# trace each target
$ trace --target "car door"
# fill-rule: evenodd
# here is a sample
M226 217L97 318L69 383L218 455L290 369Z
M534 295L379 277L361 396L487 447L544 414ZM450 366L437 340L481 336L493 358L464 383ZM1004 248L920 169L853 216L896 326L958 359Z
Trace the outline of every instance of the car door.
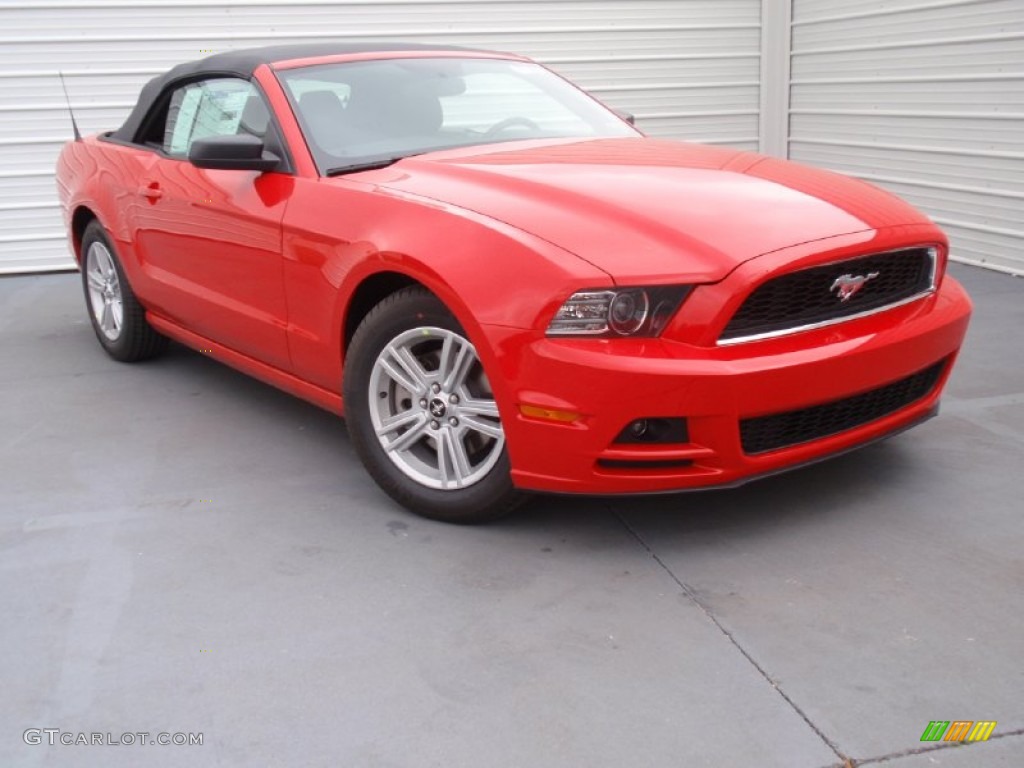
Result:
M286 332L287 316L282 276L281 223L294 178L289 173L199 169L186 159L192 142L203 137L249 133L265 139L275 128L263 96L251 82L237 78L215 78L188 83L172 92L162 127L151 129L151 135L162 138L161 150L140 180L133 224L137 255L151 287L151 302L156 309L187 329L244 354L281 369L290 369Z

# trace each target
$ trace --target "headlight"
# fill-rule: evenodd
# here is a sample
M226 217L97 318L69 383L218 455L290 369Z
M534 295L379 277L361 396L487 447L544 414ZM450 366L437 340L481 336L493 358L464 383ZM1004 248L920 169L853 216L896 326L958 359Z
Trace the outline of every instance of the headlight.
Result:
M585 290L574 293L557 311L547 330L548 335L556 336L577 335L613 337L632 336L652 337L660 334L690 291L692 286L657 287Z

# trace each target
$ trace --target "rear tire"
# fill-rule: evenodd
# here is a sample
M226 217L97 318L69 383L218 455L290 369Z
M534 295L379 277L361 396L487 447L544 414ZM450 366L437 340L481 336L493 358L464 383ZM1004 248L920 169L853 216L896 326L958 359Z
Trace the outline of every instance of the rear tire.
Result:
M84 294L89 317L99 343L113 359L123 362L134 362L149 359L159 355L166 349L168 340L156 332L147 322L144 309L138 301L129 284L112 241L98 221L92 221L85 229L81 243L80 260Z
M477 523L497 519L513 511L525 498L512 486L509 460L496 404L477 352L452 314L437 298L421 287L408 287L384 299L364 319L354 335L345 362L343 389L347 425L355 450L377 484L396 501L421 516L450 523Z

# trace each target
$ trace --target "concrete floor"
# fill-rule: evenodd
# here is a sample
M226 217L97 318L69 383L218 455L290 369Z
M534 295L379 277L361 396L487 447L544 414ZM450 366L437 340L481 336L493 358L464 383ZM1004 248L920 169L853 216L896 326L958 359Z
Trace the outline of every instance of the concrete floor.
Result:
M954 265L977 303L975 321L939 418L903 436L825 464L730 491L641 499L540 499L515 517L489 527L461 528L415 519L380 494L353 456L341 421L178 346L160 361L134 366L116 365L101 352L86 321L76 274L0 279L0 724L0 766L467 766L493 768L695 766L815 767L854 762L893 768L1024 765L1024 280ZM26 746L27 728L57 728L66 733L202 732L203 746ZM998 720L989 743L935 748L918 740L930 720Z

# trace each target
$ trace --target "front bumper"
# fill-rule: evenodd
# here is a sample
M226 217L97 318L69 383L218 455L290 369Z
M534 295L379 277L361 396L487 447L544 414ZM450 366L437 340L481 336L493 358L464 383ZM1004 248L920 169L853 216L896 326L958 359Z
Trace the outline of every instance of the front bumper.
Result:
M504 327L484 327L493 349L498 349L504 380L513 384L501 404L514 484L523 489L575 493L645 493L731 485L826 458L906 429L933 414L965 334L971 310L970 300L957 282L946 276L939 291L925 299L872 316L813 331L733 346L700 346L664 340L619 340L557 339ZM791 411L848 398L905 378L942 361L945 365L935 385L926 395L880 418L836 434L755 455L746 454L741 445L740 420ZM686 418L689 443L668 445L615 444L620 431L635 418ZM582 418L567 424L523 416L519 406L525 404L579 413Z

